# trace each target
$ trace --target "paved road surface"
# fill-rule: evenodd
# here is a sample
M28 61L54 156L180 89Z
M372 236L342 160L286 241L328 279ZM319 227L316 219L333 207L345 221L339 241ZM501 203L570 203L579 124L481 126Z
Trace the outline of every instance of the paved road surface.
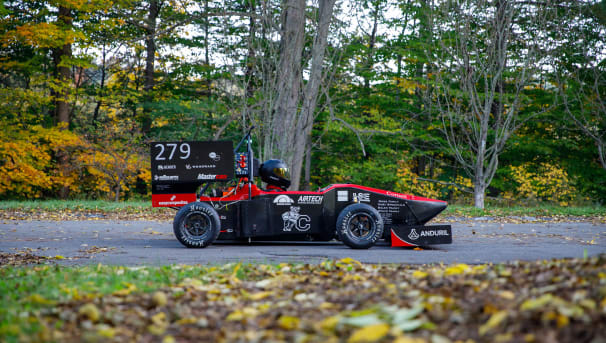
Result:
M353 250L338 242L318 243L296 243L214 244L204 249L186 249L173 236L171 222L119 221L102 220L98 221L5 221L0 224L0 252L29 251L36 255L54 256L59 255L66 258L56 261L66 264L121 264L128 265L197 264L213 264L236 261L268 263L279 262L304 262L313 263L328 259L350 257L363 262L374 263L462 263L475 264L480 263L559 258L589 256L606 253L606 224L578 223L558 223L510 224L476 222L458 223L453 224L453 244L436 246L432 249L417 251L405 248L392 248L388 246L376 246L368 250Z

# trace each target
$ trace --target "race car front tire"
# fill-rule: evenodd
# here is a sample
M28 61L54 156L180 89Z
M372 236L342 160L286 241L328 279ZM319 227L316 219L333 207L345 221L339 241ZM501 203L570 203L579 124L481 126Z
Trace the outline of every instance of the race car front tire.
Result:
M193 202L182 207L177 213L174 219L173 226L174 232L176 237L180 243L189 248L203 248L213 243L219 235L220 231L220 221L218 213L213 207L206 203L198 202Z
M379 212L371 206L366 204L358 203L349 205L340 212L336 222L337 232L340 240L345 244L354 249L366 249L372 247L382 236L384 227L382 218Z

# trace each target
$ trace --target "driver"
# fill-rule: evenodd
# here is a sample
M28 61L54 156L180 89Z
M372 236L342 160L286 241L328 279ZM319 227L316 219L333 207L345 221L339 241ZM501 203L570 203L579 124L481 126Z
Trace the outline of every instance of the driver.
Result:
M267 183L267 191L273 191L282 192L287 190L291 183L290 179L289 170L286 164L282 160L276 159L273 159L266 161L260 166L259 173L263 182Z

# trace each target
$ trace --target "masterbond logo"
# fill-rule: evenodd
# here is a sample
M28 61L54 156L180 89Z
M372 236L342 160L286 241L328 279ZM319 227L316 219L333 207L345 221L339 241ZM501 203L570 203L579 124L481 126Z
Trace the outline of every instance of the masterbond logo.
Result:
M323 197L324 196L317 196L305 195L301 195L303 196L299 196L297 203L300 204L315 204L317 205L322 203Z
M286 195L279 195L274 199L273 203L280 206L289 206L294 203L294 200L288 196Z
M408 238L412 240L416 240L420 237L419 235L414 228L413 228L408 236Z

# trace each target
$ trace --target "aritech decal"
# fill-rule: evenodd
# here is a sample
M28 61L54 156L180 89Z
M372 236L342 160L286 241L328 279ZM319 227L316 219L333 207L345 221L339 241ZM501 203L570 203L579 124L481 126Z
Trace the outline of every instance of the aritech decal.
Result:
M323 197L324 196L306 195L300 195L297 201L298 204L307 204L318 205L322 203Z

